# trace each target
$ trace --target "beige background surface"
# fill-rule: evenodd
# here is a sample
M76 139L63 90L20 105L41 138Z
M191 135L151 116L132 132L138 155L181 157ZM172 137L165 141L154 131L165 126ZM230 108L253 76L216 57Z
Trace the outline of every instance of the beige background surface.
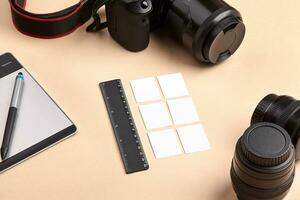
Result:
M300 22L299 18L300 2L296 0L266 0L262 1L230 0L227 1L242 12L247 28L247 35L241 47L231 59L219 66L207 67L196 61L183 49L166 36L162 37L153 34L148 49L140 53L130 53L115 43L106 31L95 34L87 34L83 27L67 37L53 40L42 40L28 37L17 32L11 21L8 1L0 0L0 53L11 52L20 60L45 88L78 126L77 135L0 175L0 200L60 200L64 199L81 200L114 200L119 199L130 200L134 199L149 200L159 199L174 200L230 200L235 198L230 181L229 171L235 144L238 138L248 126L251 115L258 101L268 93L288 94L300 98L299 81L300 68L299 51ZM179 71L183 74L209 137L213 149L207 152L156 160L153 153L129 85L129 80ZM125 175L117 146L98 86L99 82L108 80L118 78L123 80L142 141L151 167L149 171L129 175ZM28 10L40 12L52 11L72 4L77 0L28 0ZM299 199L300 177L297 173L293 187L286 199L291 200Z

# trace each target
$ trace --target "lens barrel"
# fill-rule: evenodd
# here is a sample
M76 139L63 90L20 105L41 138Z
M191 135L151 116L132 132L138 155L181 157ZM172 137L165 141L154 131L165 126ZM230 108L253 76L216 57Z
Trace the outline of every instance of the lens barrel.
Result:
M260 101L255 110L252 116L251 125L259 122L271 122L276 124L284 128L288 132L295 147L297 147L300 135L300 102L292 97L284 95L285 96L279 96L275 94L270 94L265 97Z
M241 15L237 10L230 6L222 0L170 0L170 2L166 18L166 24L172 33L183 42L183 43L192 53L198 60L209 63L218 63L227 59L238 49L243 40L245 33L245 26L243 23Z
M279 200L284 198L288 192L293 182L295 171L295 152L288 133L281 127L275 124L265 122L261 123L257 123L248 128L243 135L237 142L235 153L232 163L231 170L231 178L233 187L239 200Z

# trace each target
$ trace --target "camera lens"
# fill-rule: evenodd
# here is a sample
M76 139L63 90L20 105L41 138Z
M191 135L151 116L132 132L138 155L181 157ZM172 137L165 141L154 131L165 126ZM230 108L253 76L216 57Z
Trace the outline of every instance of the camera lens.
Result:
M281 127L275 124L266 122L262 122L253 125L247 129L243 135L238 141L236 145L235 154L232 162L231 171L231 176L232 184L237 196L241 200L279 200L284 198L293 182L295 171L295 152L288 133Z
M270 94L261 100L257 106L252 116L251 125L259 122L271 122L276 124L284 128L289 134L292 140L292 142L296 147L300 136L300 102L292 97L288 96L279 96L274 94Z
M231 56L239 47L243 40L245 33L245 26L242 21L240 13L222 0L212 0L208 1L204 0L171 0L168 9L166 19L166 25L169 25L171 32L175 34L192 53L198 60L214 64L225 60Z

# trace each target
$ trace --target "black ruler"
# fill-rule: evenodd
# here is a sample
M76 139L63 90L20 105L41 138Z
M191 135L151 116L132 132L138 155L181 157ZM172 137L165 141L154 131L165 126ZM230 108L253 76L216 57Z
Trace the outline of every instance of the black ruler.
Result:
M115 135L119 148L125 169L127 174L149 169L149 167L139 136L134 122L124 90L120 79L106 82L100 83L100 86L102 93L108 112Z

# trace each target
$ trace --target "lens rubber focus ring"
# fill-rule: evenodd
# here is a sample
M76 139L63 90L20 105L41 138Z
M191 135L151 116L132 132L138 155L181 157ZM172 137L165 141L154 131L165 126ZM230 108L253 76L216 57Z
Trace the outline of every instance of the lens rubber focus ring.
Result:
M252 116L251 121L251 125L264 121L264 116L270 106L278 97L278 96L274 94L269 94L271 95L268 95L261 100L255 109L255 110Z
M289 179L288 179L284 185L279 188L276 188L268 190L262 189L255 187L251 186L247 184L241 180L239 178L235 172L233 167L231 167L230 173L233 186L233 188L238 196L239 200L251 200L255 199L268 200L272 199L273 200L280 200L284 198L288 192L293 182L295 174L295 168L293 174Z
M294 102L290 104L289 104L285 110L279 118L278 121L278 125L283 126L281 127L285 127L288 120L291 115L292 115L299 110L300 105L300 101L296 101Z

